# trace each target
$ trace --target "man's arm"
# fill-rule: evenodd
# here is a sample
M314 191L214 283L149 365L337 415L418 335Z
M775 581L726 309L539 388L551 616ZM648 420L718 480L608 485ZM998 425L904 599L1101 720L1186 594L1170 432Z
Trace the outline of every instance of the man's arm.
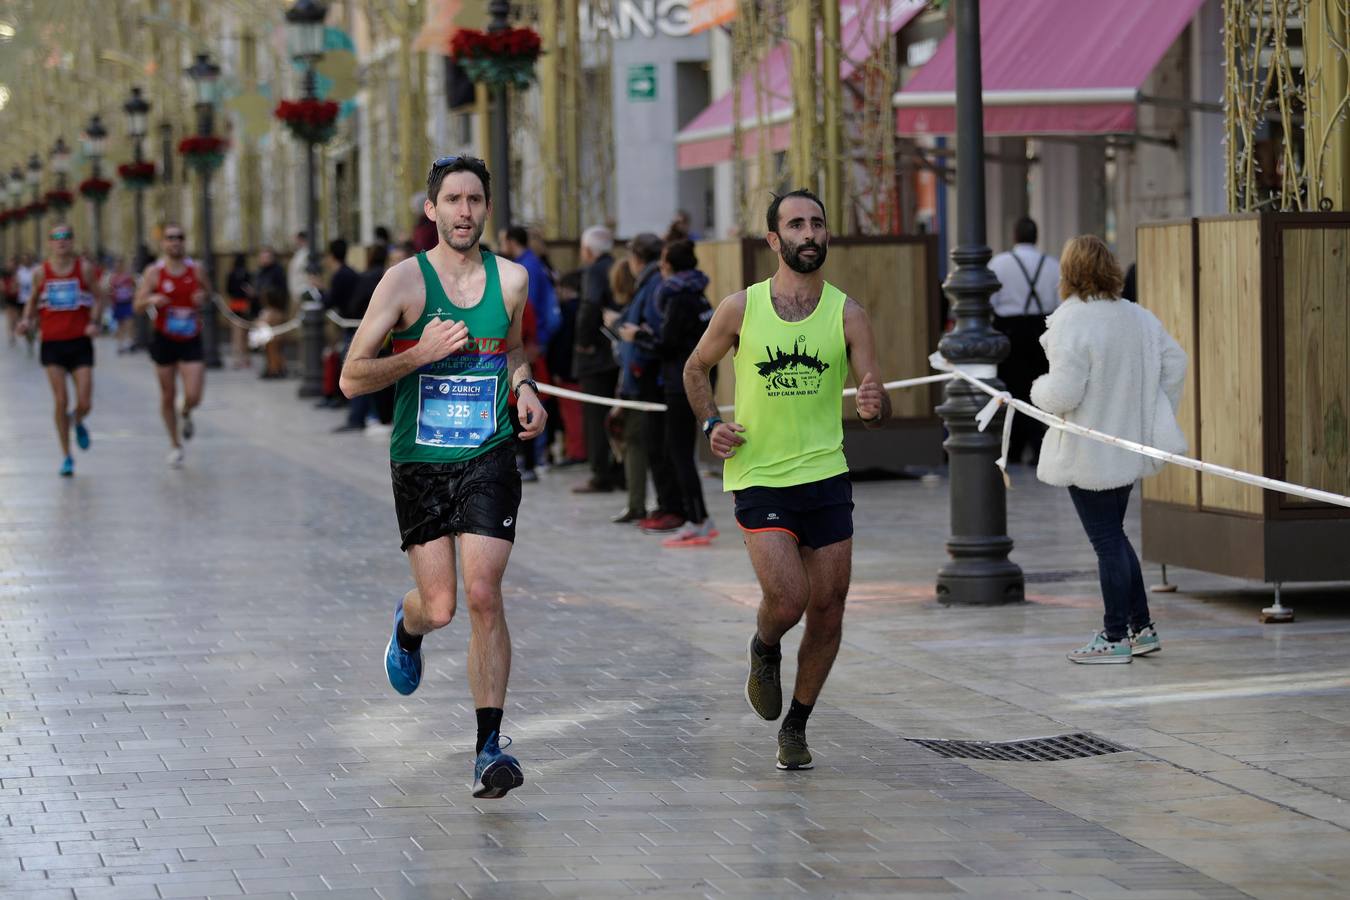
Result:
M683 372L686 395L693 412L701 421L718 417L719 413L715 402L709 373L735 345L744 319L746 296L743 291L726 298L719 306L702 337L690 355ZM716 425L709 436L711 449L720 458L726 459L734 455L735 448L745 442L738 432L744 432L744 427L734 422L721 422Z
M417 275L415 260L407 260L387 272L376 288L368 311L352 340L339 380L339 388L348 399L378 391L427 364L438 361L463 348L469 339L467 326L462 322L434 319L425 326L418 343L407 351L383 358L376 358L387 334L397 326L405 314L410 286L414 290L417 284L410 276Z
M547 417L540 398L530 386L522 384L532 379L532 367L523 344L522 333L525 307L528 302L529 280L527 271L518 264L498 260L504 299L511 318L506 344L508 378L512 389L517 392L517 412L522 428L517 437L523 441L531 440L543 432Z
M855 406L860 420L869 428L879 428L891 414L892 410L889 396L873 375L879 372L874 337L865 308L849 297L844 304L844 328L851 369L858 386Z
M133 308L136 313L143 313L152 307L157 307L163 299L162 295L152 292L151 288L154 281L144 273L149 273L151 266L147 265L139 280L133 302Z
M38 300L45 278L45 270L38 268L33 274L31 285L18 326L20 335L35 327Z

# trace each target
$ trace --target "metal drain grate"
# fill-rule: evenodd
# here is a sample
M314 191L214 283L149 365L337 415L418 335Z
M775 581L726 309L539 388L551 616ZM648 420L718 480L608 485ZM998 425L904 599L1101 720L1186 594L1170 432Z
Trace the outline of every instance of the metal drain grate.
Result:
M1067 735L1007 742L924 739L907 739L912 743L922 746L946 758L956 758L1027 762L1069 760L1129 751L1129 749L1088 733L1074 733Z

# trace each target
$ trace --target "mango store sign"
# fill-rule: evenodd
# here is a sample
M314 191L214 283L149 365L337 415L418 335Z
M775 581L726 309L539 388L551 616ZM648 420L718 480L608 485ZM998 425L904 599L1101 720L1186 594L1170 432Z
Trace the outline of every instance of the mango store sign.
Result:
M690 7L691 0L611 0L607 3L582 1L579 8L579 22L583 40L594 41L604 32L614 40L627 40L633 38L651 38L661 35L680 37L689 35L692 31Z

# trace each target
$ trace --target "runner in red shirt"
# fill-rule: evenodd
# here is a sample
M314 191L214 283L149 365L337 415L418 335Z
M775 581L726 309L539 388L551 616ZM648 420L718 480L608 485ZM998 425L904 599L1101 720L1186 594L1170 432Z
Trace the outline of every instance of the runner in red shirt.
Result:
M83 451L90 448L91 438L84 421L92 409L92 368L94 364L93 337L97 335L104 304L104 298L97 269L81 261L74 253L72 227L58 222L49 233L49 257L34 274L33 283L18 330L21 335L38 326L42 338L40 359L47 372L54 399L56 428L64 459L59 472L64 477L74 476L74 462L70 452L70 428L73 421L77 444ZM68 412L67 373L74 380L76 400L74 412Z
M175 223L165 227L162 243L163 255L144 270L134 303L136 311L154 310L155 330L149 350L157 369L161 400L161 414L171 442L168 464L176 469L183 464L183 448L180 440L179 415L175 397L177 376L181 373L184 397L181 413L181 439L189 441L195 432L190 413L200 404L204 386L204 369L200 308L206 300L206 281L196 264L186 258L184 229Z

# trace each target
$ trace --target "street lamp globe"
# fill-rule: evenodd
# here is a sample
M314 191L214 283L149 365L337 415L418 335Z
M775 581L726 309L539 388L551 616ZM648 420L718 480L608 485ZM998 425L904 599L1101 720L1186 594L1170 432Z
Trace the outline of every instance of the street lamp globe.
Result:
M143 98L141 87L132 87L130 99L126 101L123 107L128 116L128 135L134 139L142 139L148 134L148 113L151 105Z
M196 93L196 106L214 106L218 100L220 67L212 62L206 52L196 54L194 64L185 70L185 74L192 80Z
M102 158L105 152L108 133L101 121L101 116L95 112L91 118L84 135L84 149L85 155L95 160Z
M35 151L30 156L27 166L27 182L30 187L37 188L40 184L42 168L42 162Z
M11 202L18 204L23 198L23 193L25 181L25 177L23 169L16 164L11 170L9 174L8 191Z
M327 4L318 0L297 0L285 14L288 50L292 58L299 60L315 59L324 53L325 31L324 21L328 11Z
M51 168L56 175L65 175L69 173L71 165L71 151L64 141L63 137L57 137L50 154Z

